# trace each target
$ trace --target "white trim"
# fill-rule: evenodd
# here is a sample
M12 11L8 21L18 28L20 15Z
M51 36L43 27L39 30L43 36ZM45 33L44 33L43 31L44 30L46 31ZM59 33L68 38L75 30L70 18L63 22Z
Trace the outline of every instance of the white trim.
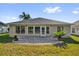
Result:
M46 26L41 26L41 36L46 36ZM44 33L43 35L42 32L42 27L44 27L45 28Z
M35 35L35 26L33 26L33 35Z
M46 33L47 28L46 30L46 28L47 26L39 26L40 28L40 33L39 34L35 34L35 27L36 27L38 26L30 26L32 27L33 27L33 34L29 34L28 29L28 27L31 27L29 26L25 26L25 34L26 35L36 35L45 36L50 34L50 26L47 27L49 27L49 34ZM20 32L19 36L21 34L22 35L24 35L24 34L22 34L21 33L21 25L20 27ZM42 32L42 28L44 28L44 35Z
M51 33L51 27L49 26L48 25L49 29L49 36Z
M40 35L42 35L42 26L40 26Z
M28 25L27 27L27 36L28 34Z
M46 25L45 28L45 37L47 33L46 32L47 28L46 30Z
M25 33L27 36L28 32L28 28L29 27L25 26Z
M71 28L71 35L72 33L72 24L70 30Z

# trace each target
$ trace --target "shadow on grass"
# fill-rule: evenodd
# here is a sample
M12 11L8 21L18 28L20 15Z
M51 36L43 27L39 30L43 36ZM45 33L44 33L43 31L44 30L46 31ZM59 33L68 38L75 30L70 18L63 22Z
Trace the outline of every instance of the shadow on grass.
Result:
M79 44L79 42L78 42L74 40L69 37L70 38L62 38L61 40L65 42L63 43L68 43L68 44L72 43L75 44Z

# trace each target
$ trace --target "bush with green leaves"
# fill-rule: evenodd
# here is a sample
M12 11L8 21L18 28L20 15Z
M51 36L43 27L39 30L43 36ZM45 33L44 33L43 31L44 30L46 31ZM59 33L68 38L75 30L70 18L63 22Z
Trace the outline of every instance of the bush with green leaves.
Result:
M63 31L57 31L59 32L54 32L54 34L57 38L58 36L58 39L62 37L61 36L65 35L67 33Z
M57 36L64 35L67 33L63 31L58 31L60 32L55 32L53 33Z

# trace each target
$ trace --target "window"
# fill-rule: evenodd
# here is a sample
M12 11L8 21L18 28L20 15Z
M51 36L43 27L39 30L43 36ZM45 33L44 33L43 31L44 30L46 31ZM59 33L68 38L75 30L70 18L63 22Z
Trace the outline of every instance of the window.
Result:
M72 28L72 33L75 33L75 28Z
M28 32L29 34L33 34L33 27L28 27Z
M21 26L21 33L25 33L25 26Z
M35 27L35 34L40 34L40 27Z
M25 26L16 26L16 33L20 34L21 32L22 34L25 33Z
M20 31L20 26L16 26L16 33L18 33L19 35Z
M45 27L42 27L42 34L45 34Z
M63 26L58 26L57 29L58 33L60 31L63 31Z
M46 27L46 33L49 34L49 27Z
M76 28L77 32L79 32L79 28Z

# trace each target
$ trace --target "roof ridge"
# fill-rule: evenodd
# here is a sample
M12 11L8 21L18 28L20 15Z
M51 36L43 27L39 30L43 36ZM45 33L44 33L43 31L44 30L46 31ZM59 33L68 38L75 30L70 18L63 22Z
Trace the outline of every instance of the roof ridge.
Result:
M35 18L32 18L28 20L29 19L25 20L14 22L12 23L35 23L33 24L37 23L41 23L39 24L44 23L55 24L55 23L58 24L70 24L70 23L59 21L50 19L39 17Z
M67 22L62 21L51 19L40 17L38 17L36 18L32 18L34 19L38 19L38 18L42 19L49 20L50 21L54 21L58 22L69 23Z

